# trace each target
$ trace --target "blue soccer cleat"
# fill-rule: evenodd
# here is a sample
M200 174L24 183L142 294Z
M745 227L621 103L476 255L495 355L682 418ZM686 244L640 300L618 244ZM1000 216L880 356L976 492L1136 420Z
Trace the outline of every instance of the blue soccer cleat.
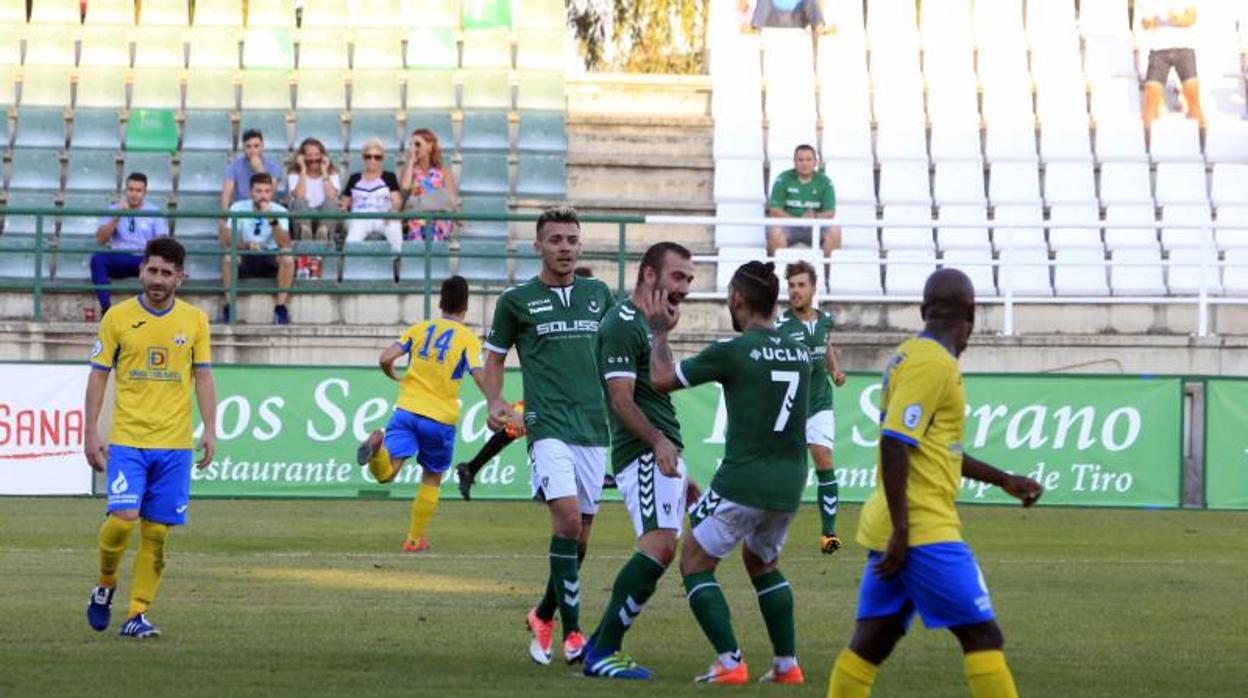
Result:
M140 639L160 636L161 632L158 628L148 622L142 612L129 618L122 625L119 633L121 637L130 637Z
M96 586L91 594L86 611L88 623L95 631L104 631L110 623L111 617L111 604L116 587Z
M652 672L636 663L631 656L619 651L609 654L602 654L595 652L592 640L585 646L583 674L588 677L599 677L638 680L649 680L652 676Z

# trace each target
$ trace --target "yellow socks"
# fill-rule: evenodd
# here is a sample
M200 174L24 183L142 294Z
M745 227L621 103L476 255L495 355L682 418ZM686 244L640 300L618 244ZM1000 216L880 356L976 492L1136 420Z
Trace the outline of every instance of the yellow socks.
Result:
M846 647L839 655L836 661L829 681L828 698L866 698L870 695L873 682L878 672L878 666L867 661Z
M135 520L126 520L110 514L102 524L99 533L98 541L100 554L100 562L99 585L112 588L116 586L116 575L118 567L127 547L130 534L135 524Z
M408 536L408 540L414 543L424 536L430 521L438 505L439 497L439 488L422 483L412 504L411 513L411 519Z
M973 698L1017 698L1018 694L1013 678L1006 663L1003 652L999 650L993 650L969 653L964 656L964 671Z
M129 613L131 617L137 614L146 612L158 589L165 564L164 557L164 547L169 528L167 525L143 520L140 527L141 537L138 553L135 560Z
M369 460L368 465L371 474L379 483L383 484L390 483L398 473L398 469L392 465L390 454L383 443Z

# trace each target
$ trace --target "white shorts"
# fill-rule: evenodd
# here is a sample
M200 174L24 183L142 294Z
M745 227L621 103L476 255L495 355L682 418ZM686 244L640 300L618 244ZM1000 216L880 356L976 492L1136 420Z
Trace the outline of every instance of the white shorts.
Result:
M808 445L821 446L833 450L835 441L835 419L833 410L822 410L808 417L806 424L806 441Z
M534 442L530 447L532 496L542 501L549 501L566 497L577 497L581 513L591 515L597 512L602 492L606 463L607 447L575 445L551 438L545 438Z
M347 225L346 242L363 242L370 234L377 233L383 235L393 251L397 252L401 250L403 234L401 225L399 220L385 219L349 219Z
M655 462L653 453L648 452L638 457L616 476L616 482L632 521L637 537L654 530L665 529L674 530L678 537L682 531L687 473L684 461L678 460L679 477L667 477L660 472Z
M785 542L789 526L797 512L765 510L739 504L724 498L709 488L690 513L691 532L697 542L706 553L718 559L726 558L741 541L754 554L764 562L771 563L779 558Z

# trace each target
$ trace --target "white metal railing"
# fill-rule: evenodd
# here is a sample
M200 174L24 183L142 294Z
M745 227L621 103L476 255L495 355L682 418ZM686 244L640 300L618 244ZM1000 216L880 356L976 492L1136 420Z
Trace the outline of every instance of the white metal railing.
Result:
M1215 236L1217 230L1237 230L1248 237L1248 225L1241 222L1113 222L1100 220L1008 222L986 219L974 221L955 221L876 218L817 219L813 218L722 218L710 216L647 215L644 222L650 224L703 226L808 227L812 229L812 249L818 250L818 229L833 226L847 228L984 229L998 234L1015 230L1077 229L1086 230L1194 230L1200 235L1199 245L1179 248L1200 251L1198 264L1161 259L1157 262L1135 262L1106 259L1100 262L1062 262L1060 266L1099 268L1107 272L1110 267L1172 268L1199 269L1196 295L1169 294L1162 296L1133 295L1117 296L1111 292L1104 296L1060 296L1051 281L1052 296L1017 295L1010 272L1016 265L1033 268L1042 264L1051 271L1058 263L1055 259L1029 260L1020 265L1013 259L1016 255L1015 235L1009 234L987 251L999 250L999 258L976 262L958 262L959 266L968 268L989 266L997 269L999 295L977 297L977 303L1003 306L1003 335L1014 335L1014 309L1015 305L1064 304L1151 305L1193 305L1197 314L1197 336L1209 336L1209 307L1220 305L1248 305L1248 296L1219 297L1210 292L1209 271L1230 266L1218 258ZM889 261L886 256L875 260L823 258L823 264L889 266L942 266L942 259L937 257L933 238L933 259ZM842 302L873 303L918 303L922 298L915 295L882 294L878 295L841 295L833 299ZM723 298L724 291L690 293L691 298ZM694 262L721 262L720 255L694 255Z

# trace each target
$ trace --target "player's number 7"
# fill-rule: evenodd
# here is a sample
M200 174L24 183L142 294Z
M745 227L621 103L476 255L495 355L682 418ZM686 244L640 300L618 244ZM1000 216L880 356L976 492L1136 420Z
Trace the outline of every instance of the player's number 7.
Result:
M780 432L784 430L789 420L794 403L795 396L800 382L800 374L795 371L784 371L772 370L771 375L771 380L776 383L786 383L787 387L773 428L773 432Z

